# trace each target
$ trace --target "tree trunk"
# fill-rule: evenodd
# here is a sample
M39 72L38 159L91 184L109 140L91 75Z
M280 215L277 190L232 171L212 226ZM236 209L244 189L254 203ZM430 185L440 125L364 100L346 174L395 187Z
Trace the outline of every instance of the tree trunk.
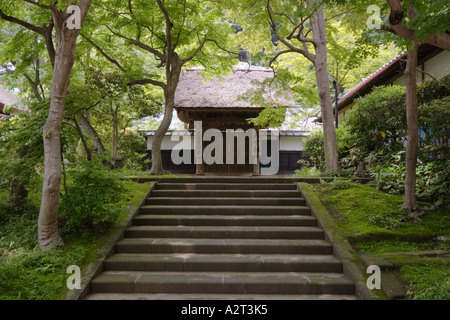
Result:
M407 133L408 141L406 153L406 166L405 189L405 202L403 207L407 210L408 214L416 209L416 196L415 192L416 180L416 170L418 150L418 122L417 89L416 73L418 56L418 43L414 43L413 47L408 54L405 73L406 83L406 103L407 125Z
M63 245L64 243L59 235L58 226L58 210L60 194L61 170L61 143L60 138L67 91L69 85L71 72L75 57L75 45L76 37L72 37L66 40L63 34L57 34L56 43L57 47L56 52L55 67L50 95L51 99L49 114L43 129L44 141L44 177L41 204L38 225L39 244L44 249L48 249L56 245Z
M166 97L165 110L163 120L156 132L153 138L152 143L152 166L150 172L151 175L164 175L164 169L162 163L161 148L161 144L164 137L166 133L169 128L172 121L174 105L174 93L171 97Z
M316 16L310 19L313 31L313 37L316 42L315 51L316 49L315 69L323 122L323 135L325 156L326 170L327 172L335 170L339 170L338 153L337 148L336 133L334 125L333 112L333 108L330 91L330 85L328 76L327 55L327 43L325 31L325 23L323 10L319 10Z
M10 195L12 204L15 205L19 204L21 201L25 200L28 196L28 192L24 184L18 177L22 173L19 171L13 172L13 176L10 183ZM27 152L27 150L26 149L22 149L17 154L20 159L22 159L26 156Z
M54 6L52 11L55 28L55 39L56 51L52 82L50 94L51 99L49 113L43 129L44 155L44 173L41 203L38 221L38 238L39 244L42 249L50 249L55 246L64 245L63 241L59 234L58 225L58 211L60 195L60 186L62 174L61 169L61 130L66 99L68 87L70 83L70 77L75 58L76 41L79 33L77 29L68 29L65 24L66 12L59 11ZM81 22L83 21L89 9L92 0L80 0L79 5L81 9Z
M171 124L173 115L176 88L177 88L182 66L179 56L174 51L171 55L170 64L166 68L166 72L167 84L164 89L165 101L165 111L162 123L161 124L155 133L152 143L152 166L150 172L151 175L164 175L164 169L162 164L161 149L161 144L164 137Z
M89 137L92 141L95 149L98 155L104 155L106 151L104 146L97 131L95 129L91 124L89 120L82 112L78 112L77 117L79 124L85 131Z
M80 126L75 116L73 120L74 121L76 130L77 131L79 135L85 150L88 162L92 160L92 154L90 149L87 144L86 140L84 136Z
M113 112L112 129L112 155L113 159L117 156L118 152L118 138L119 134L118 123L118 109L117 106L114 110L112 107Z

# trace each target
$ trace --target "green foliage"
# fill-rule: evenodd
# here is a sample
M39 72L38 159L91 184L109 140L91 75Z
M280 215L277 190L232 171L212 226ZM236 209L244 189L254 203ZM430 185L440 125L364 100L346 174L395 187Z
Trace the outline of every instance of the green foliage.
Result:
M20 248L29 249L33 249L37 243L37 229L38 209L39 208L31 204L23 204L20 208L10 205L2 201L0 203L0 253L2 249L6 251L11 250L16 250Z
M325 160L323 144L323 135L321 130L313 131L306 141L305 146L304 154L319 168L319 170L323 171L325 167Z
M304 160L300 160L299 159L298 164L301 165L301 169L296 170L294 174L294 176L299 177L303 177L320 176L321 171L315 166L310 163L309 161Z
M406 25L411 28L417 30L418 41L423 41L431 34L443 34L450 29L450 13L448 9L448 1L446 0L427 1L419 0L413 0L407 2L413 4L417 11L417 17L405 21ZM405 12L407 12L407 8L405 5Z
M32 177L40 173L42 169L43 155L42 128L45 122L49 106L49 101L42 101L29 104L30 111L21 113L0 122L0 186L7 189L13 174L19 174L15 177L23 182L26 186Z
M125 133L120 141L119 145L119 149L124 158L124 167L128 169L138 171L142 171L146 163L144 159L147 155L147 141L144 136L137 131L131 130Z
M2 256L0 260L0 300L45 300L64 299L63 294L66 290L65 284L68 276L66 270L69 265L74 265L83 266L88 260L96 246L94 237L89 238L75 242L71 241L65 249L53 249L49 251L43 251L37 248L29 250L24 249L20 249L9 251Z
M314 186L319 193L322 201L332 216L336 218L336 222L345 237L363 236L373 237L376 239L385 239L411 235L418 235L431 237L440 236L450 236L449 216L450 212L446 209L442 209L434 211L429 211L422 217L422 221L403 221L404 215L401 207L404 201L403 196L383 192L370 185L359 185L351 187L347 189L331 189L327 185L319 184Z
M397 164L388 164L386 165L377 166L372 169L371 173L374 178L374 181L378 190L384 190L392 193L401 194L404 190L405 175L406 169L404 164L395 165Z
M404 87L396 86L380 87L376 88L369 94L356 100L356 105L345 119L343 125L348 127L355 140L354 142L356 146L366 153L376 150L398 150L401 145L401 137L404 135L406 126L406 95Z
M373 92L357 100L355 105L344 123L344 129L337 130L338 147L341 166L345 170L354 172L360 163L364 162L367 166L369 173L374 179L378 189L388 192L400 194L404 192L405 166L405 152L403 144L407 130L406 121L405 90L401 87L393 86L376 88ZM418 111L420 135L419 161L417 167L416 193L419 200L433 203L438 206L442 206L448 203L450 188L447 182L448 178L448 156L449 148L447 142L450 136L450 108L449 91L447 87L450 81L450 75L437 81L432 79L418 86L418 99L420 104Z
M436 99L424 104L420 105L418 112L419 112L422 133L420 137L421 146L420 151L420 158L424 160L429 159L430 155L435 159L439 157L442 158L448 155L450 151L448 142L450 138L450 96L440 99Z
M119 175L108 169L99 163L93 162L85 162L67 170L69 177L66 188L66 193L61 196L60 212L64 223L62 233L82 233L90 230L103 231L112 223L116 221L121 209L119 202L122 194L125 190Z
M434 162L418 163L416 170L416 194L419 201L430 202L437 206L443 206L449 208L450 200L450 160L439 160ZM404 183L406 171L406 166L403 164L394 164L379 165L374 167L371 172L377 187L377 189L396 194L400 194L404 192Z
M403 280L409 283L408 295L414 300L450 300L450 269L447 263L440 261L430 262L423 264L410 264L403 266L400 270Z
M419 200L428 202L432 202L437 206L443 206L450 210L450 159L445 160L441 160L433 162L424 163L417 166L416 172L417 176L416 189L416 194Z
M286 76L290 76L285 72L281 72L276 74L274 78L268 78L260 82L256 80L253 81L254 88L248 90L246 94L240 97L241 100L248 100L254 105L264 107L264 110L255 118L248 119L249 123L265 128L276 128L282 126L286 119L286 113L288 106L283 104L290 102L289 89L286 85Z
M37 244L37 222L39 211L40 194L33 182L30 191L30 201L19 208L14 208L5 201L6 190L0 190L0 300L46 300L65 299L67 274L66 270L69 265L78 265L82 270L89 263L99 258L99 251L105 244L106 239L100 237L100 233L96 231L82 230L83 226L73 232L64 229L66 246L62 248L57 248L47 251L40 250ZM117 206L121 206L122 210L120 218L124 217L124 209L127 204L137 205L137 199L141 199L148 190L148 185L144 187L140 184L129 181L123 181L125 189L114 202ZM83 236L79 237L80 232Z
M326 181L322 179L321 178L320 183L334 190L343 190L348 189L357 185L357 183L353 181L348 179L334 178L333 180L327 181Z

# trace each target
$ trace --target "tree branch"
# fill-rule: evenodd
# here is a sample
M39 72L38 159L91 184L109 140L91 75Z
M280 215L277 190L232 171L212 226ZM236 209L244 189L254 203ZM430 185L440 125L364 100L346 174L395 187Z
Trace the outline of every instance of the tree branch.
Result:
M291 52L296 52L302 54L302 55L313 63L315 63L315 55L310 53L309 51L299 48L290 43L289 41L281 37L276 30L276 24L273 17L274 14L269 0L267 2L267 7L266 5L269 14L270 24L276 36L283 44L289 48Z
M51 6L44 5L39 3L40 2L36 2L32 0L22 0L25 2L39 7L43 9L50 10L51 8Z
M25 21L19 19L15 17L10 16L6 15L0 8L0 18L2 18L2 19L19 25L25 28L35 32L39 34L43 35L43 29L42 27L38 27Z
M443 82L436 78L434 76L427 72L418 68L417 67L417 71L418 71L426 75L427 75L435 81L442 85L443 86L448 90L450 90L450 87Z
M170 19L169 13L168 12L164 6L162 0L156 0L157 3L160 9L164 16L166 25L166 47L167 51L166 58L166 77L169 84L169 80L171 78L172 64L172 58L174 47L173 49L172 36L172 32L173 24Z
M84 34L80 33L81 36L96 49L100 52L100 54L104 56L107 60L116 65L120 70L120 71L125 72L125 70L118 61L112 58L103 50L92 40L86 36Z
M166 86L166 84L162 82L147 78L145 79L130 81L128 83L129 86L136 85L143 85L150 84L161 87L162 88L165 90Z
M198 54L203 48L206 43L206 42L211 41L215 41L211 39L209 39L205 37L203 40L192 55L189 57L181 61L181 65L183 65L188 62L195 58Z
M383 30L388 31L394 34L405 38L409 40L417 42L418 41L417 36L417 30L410 29L405 26L401 24L393 25L387 26L385 25L380 28ZM424 40L420 42L430 44L445 50L450 51L450 36L446 34L440 35L435 34L431 34Z
M41 27L32 24L12 16L6 15L0 8L0 18L6 21L8 21L21 26L27 29L37 33L43 36L45 41L46 46L53 69L54 67L55 58L56 54L53 42L53 37L52 32L54 25L52 17L50 23Z
M128 41L132 43L136 46L141 48L153 54L162 60L166 60L166 56L162 53L155 49L141 42L140 40L134 39L129 38L123 35L112 30L109 26L105 25L106 28L113 34Z
M391 12L389 19L389 26L383 25L381 29L415 42L418 42L417 35L417 31L409 28L401 24L404 18L405 14L399 0L386 0L390 7ZM433 45L448 51L450 51L450 35L446 34L438 35L440 34L430 34L426 39L421 42ZM408 8L410 21L414 19L419 15L417 11L412 4Z
M397 25L401 23L403 21L404 17L404 13L403 9L399 0L386 0L390 7L391 11L389 18L389 23L392 25Z
M273 62L275 62L279 56L280 56L284 54L290 53L294 53L295 51L288 49L289 50L285 50L277 52L277 54L270 60L269 65L270 66L272 66Z

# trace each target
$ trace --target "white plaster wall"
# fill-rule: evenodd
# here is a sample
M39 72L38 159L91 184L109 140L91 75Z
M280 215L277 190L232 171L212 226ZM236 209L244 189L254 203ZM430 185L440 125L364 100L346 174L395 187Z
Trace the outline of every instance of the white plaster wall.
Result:
M192 149L194 148L194 136L164 136L161 146L161 150L173 150L177 144L179 148ZM284 136L280 136L280 150L285 151L304 151L304 141L305 137ZM147 149L152 151L152 144L153 136L147 136ZM181 139L178 141L171 141L171 137Z
M439 79L449 74L450 74L450 52L445 50L444 51L434 57L425 63L425 71L430 74L434 77ZM426 80L430 78L428 75L424 75Z
M450 51L443 51L431 59L424 63L424 71L433 76L433 77L438 79L450 74ZM422 73L418 71L417 74L417 83L421 83L423 79L428 80L432 78L426 74L422 75ZM405 77L403 74L401 77L394 81L393 85L398 85L405 86ZM417 68L422 70L422 64Z
M303 151L304 149L304 141L305 137L287 136L280 136L280 151Z
M173 150L176 146L180 149L193 149L194 147L194 137L192 136L165 136L163 139L161 146L161 150ZM147 139L147 148L148 150L152 150L152 144L153 136L148 136ZM171 141L171 138L175 139L179 139L180 140Z

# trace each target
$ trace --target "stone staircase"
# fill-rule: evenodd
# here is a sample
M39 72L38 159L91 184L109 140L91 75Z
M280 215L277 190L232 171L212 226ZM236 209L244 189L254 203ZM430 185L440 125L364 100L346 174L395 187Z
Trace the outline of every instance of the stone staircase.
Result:
M105 260L103 272L91 281L90 293L85 299L260 299L264 300L281 299L355 299L355 285L343 272L343 265L333 254L332 245L324 239L324 233L311 213L295 184L282 178L244 177L195 177L188 179L165 179L158 183L129 228L125 230L124 238L115 245L115 253Z

